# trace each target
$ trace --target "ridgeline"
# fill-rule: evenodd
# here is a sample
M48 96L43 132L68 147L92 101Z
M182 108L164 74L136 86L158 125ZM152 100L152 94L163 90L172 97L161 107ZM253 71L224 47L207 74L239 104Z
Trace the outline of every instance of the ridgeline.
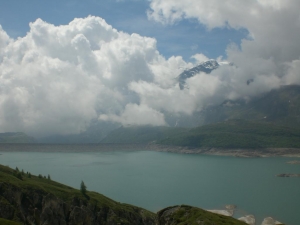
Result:
M161 145L178 146L182 146L198 148L228 148L232 149L267 148L300 148L300 129L298 128L288 127L265 122L250 121L242 120L232 120L228 121L211 124L195 128L182 128L160 127L122 127L114 131L105 138L101 143L152 143Z

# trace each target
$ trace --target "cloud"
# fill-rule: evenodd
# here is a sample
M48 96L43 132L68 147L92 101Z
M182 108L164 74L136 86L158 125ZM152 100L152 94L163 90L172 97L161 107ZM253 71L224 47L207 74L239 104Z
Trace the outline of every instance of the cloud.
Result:
M163 126L167 125L164 118L164 114L155 110L151 108L146 105L141 105L133 104L129 103L131 104L127 104L124 110L121 114L122 115L108 114L104 114L99 116L100 120L116 122L120 123L126 126L135 125L146 125L159 126Z
M5 53L3 52L5 48L11 40L10 39L6 32L3 30L1 24L0 27L0 56L1 58L1 54Z
M0 132L15 131L23 131L35 136L42 136L56 134L63 134L78 133L85 130L91 120L96 119L101 115L122 115L121 123L134 123L129 115L135 110L147 115L144 119L140 118L135 123L160 125L165 124L163 115L150 107L152 106L138 105L139 99L135 93L128 89L129 83L141 80L152 83L156 79L152 69L155 70L156 64L167 62L156 50L156 40L136 34L129 34L117 31L105 22L102 18L90 16L82 19L75 19L67 25L55 26L39 19L30 24L30 30L25 37L11 40L4 31L0 28Z
M209 58L203 54L196 54L191 57L193 59L198 63L201 63L209 60Z
M66 25L56 26L39 19L30 24L30 29L26 36L13 40L0 27L0 132L15 131L22 131L35 136L78 133L85 130L92 120L110 121L126 125L167 125L167 116L191 115L211 105L219 104L228 99L248 98L286 84L299 84L300 58L300 25L299 14L300 2L291 0L283 1L249 1L229 0L221 4L215 0L210 1L194 0L180 1L162 0L151 0L152 12L148 12L149 18L167 23L172 23L183 18L195 18L209 29L217 27L229 27L233 29L246 28L251 36L238 46L233 43L227 47L227 58L217 60L233 62L234 65L224 63L210 74L200 73L186 80L187 88L180 90L177 78L180 73L207 59L202 53L194 54L195 64L183 60L181 56L173 56L167 59L158 52L155 39L135 34L129 34L116 30L101 18L92 16L75 19ZM253 81L249 86L249 80Z
M236 67L217 70L212 75L219 78L222 82L222 85L230 86L230 93L224 93L229 95L242 97L255 95L283 85L298 82L299 72L298 62L300 57L300 19L299 15L300 1L296 0L289 0L285 1L275 0L264 0L250 1L228 0L221 2L217 0L206 1L202 0L151 0L150 6L151 8L148 12L148 18L160 22L167 24L172 24L179 20L188 19L196 19L210 30L215 28L236 29L244 28L248 30L250 38L242 40L241 46L237 46L233 43L228 46L226 60L234 63ZM246 80L254 80L249 87L244 87ZM203 58L203 55L195 55L194 59Z

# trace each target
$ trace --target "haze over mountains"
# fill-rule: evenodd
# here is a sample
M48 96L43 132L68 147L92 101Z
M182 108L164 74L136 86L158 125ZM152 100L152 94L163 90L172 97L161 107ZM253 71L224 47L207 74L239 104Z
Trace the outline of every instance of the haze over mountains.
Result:
M239 119L260 122L270 122L285 126L298 127L300 120L300 86L296 85L286 85L270 91L250 97L250 96L234 99L236 100L226 99L218 104L208 103L201 110L197 110L191 113L173 113L166 110L162 110L165 122L161 124L140 124L142 126L150 126L159 127L163 126L172 127L194 127L226 121ZM46 136L36 137L36 142L49 143L99 143L114 130L123 125L118 120L114 121L106 120L93 119L86 125L87 129L77 134L72 134L62 135L58 133ZM212 72L226 68L236 67L233 63L221 62L214 60L208 60L182 72L176 76L175 83L180 88L179 91L183 93L190 90L191 80L196 77L203 76L216 76ZM137 108L133 108L131 113L129 109L127 113L140 114L136 119L149 116L146 111L141 111ZM175 94L172 101L173 107L181 108L183 103L179 101L177 103ZM247 88L256 88L251 86L255 79L249 79L244 81ZM124 123L125 127L139 126L139 123ZM3 142L7 142L3 138ZM200 86L199 89L204 88Z
M274 123L278 125L298 128L300 121L300 86L296 85L286 85L251 98L242 98L235 100L226 100L220 104L208 106L202 110L189 115L182 114L180 115L174 115L165 111L165 119L169 127L194 127L232 120L246 120L257 122L267 122ZM38 141L48 143L97 143L101 141L110 142L105 137L120 126L118 123L105 122L101 121L93 121L86 131L76 135L69 135L63 136L59 135L42 138ZM221 64L214 60L210 60L199 64L196 66L183 72L176 78L182 92L189 88L185 81L201 73L209 74L213 71L221 67L231 67L235 65L231 63L225 63ZM156 140L162 134L160 130L169 128L151 128L151 126L147 128L147 133L145 133L145 126L142 126L144 130L144 134L153 139L152 135L156 136ZM134 142L131 136L127 141L123 140L119 143L130 143ZM124 127L139 127L136 125L128 124ZM253 81L249 80L244 82L249 86ZM140 139L135 142L141 142Z
M300 123L300 86L284 86L279 89L270 91L250 100L241 99L234 101L225 101L221 104L216 106L211 106L196 114L187 118L177 119L175 124L173 120L173 126L130 126L120 127L116 124L111 124L107 123L103 130L101 124L96 123L88 130L78 135L48 137L44 139L40 139L40 141L49 143L96 143L100 142L105 143L149 143L167 138L172 135L180 140L180 134L184 136L189 128L223 122L225 127L231 125L230 121L235 121L231 131L235 131L232 135L241 131L240 128L245 128L246 133L251 132L254 136L262 130L267 129L270 136L274 135L273 131L277 129L281 129L281 136L287 136L294 129L297 134L295 138L300 138L298 130ZM247 141L243 146L244 148L254 146L259 147L268 147L268 145ZM285 143L292 142L296 145L287 144L289 145L280 144L280 147L296 147L298 146L294 140L286 140ZM203 132L208 129L215 129L215 132L221 128L217 126L213 127L203 127ZM274 139L268 141L276 143L280 135L278 133ZM244 138L253 140L253 136ZM248 126L253 128L246 131ZM228 140L232 140L232 137L228 137ZM288 127L293 128L290 132ZM229 146L233 143L225 144Z

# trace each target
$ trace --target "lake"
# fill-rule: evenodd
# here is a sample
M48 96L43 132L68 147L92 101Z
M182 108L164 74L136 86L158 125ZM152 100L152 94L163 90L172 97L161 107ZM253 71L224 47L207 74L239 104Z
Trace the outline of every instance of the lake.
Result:
M41 151L45 148L47 152L33 152L27 151L37 147L28 145L24 153L22 145L18 145L21 150L16 149L12 152L1 152L0 163L15 168L23 169L34 174L51 175L51 179L79 189L81 180L85 182L87 189L101 193L119 202L127 203L142 207L155 212L165 207L180 204L185 204L200 207L206 209L224 209L224 205L231 204L237 205L238 209L235 217L246 214L254 214L259 224L264 217L270 216L289 225L300 225L300 178L295 177L287 178L275 177L281 173L300 173L300 165L286 164L295 158L242 158L215 156L179 154L148 151L120 151L89 151L90 147L95 149L95 145L83 145L77 146L83 152L70 152L71 146L61 145L61 152L49 152L51 145L40 145ZM63 149L70 149L65 153Z

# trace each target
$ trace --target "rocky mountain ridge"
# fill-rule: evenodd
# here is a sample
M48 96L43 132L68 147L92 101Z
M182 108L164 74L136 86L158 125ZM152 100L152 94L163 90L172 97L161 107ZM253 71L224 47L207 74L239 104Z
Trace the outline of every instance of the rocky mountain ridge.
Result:
M204 62L203 62L192 68L188 69L187 69L181 73L178 77L179 86L181 90L185 88L186 80L187 79L192 77L201 72L207 73L208 74L212 72L213 70L217 69L220 65L216 60L212 59L209 60Z

